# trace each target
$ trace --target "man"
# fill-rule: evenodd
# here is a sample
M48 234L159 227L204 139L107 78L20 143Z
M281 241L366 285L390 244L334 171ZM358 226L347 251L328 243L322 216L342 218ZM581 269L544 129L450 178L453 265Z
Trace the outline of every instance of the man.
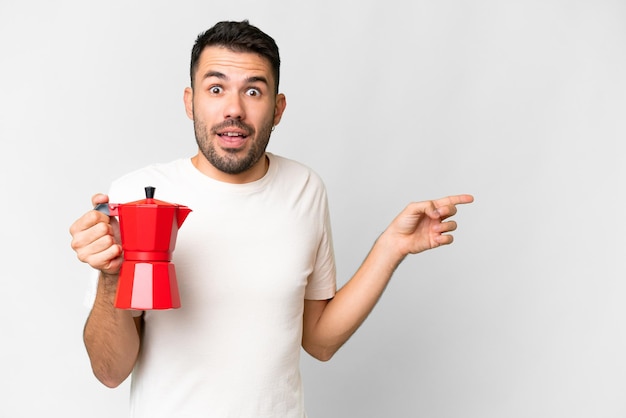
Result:
M273 39L245 21L221 22L198 37L191 53L191 87L184 90L186 114L193 120L199 152L194 157L150 166L124 176L113 183L108 195L94 194L92 204L135 201L146 185L154 186L159 199L186 205L193 210L178 235L174 257L183 307L177 310L140 312L115 309L113 303L122 256L117 221L92 209L71 225L72 245L80 260L100 271L96 297L84 330L84 339L95 376L107 386L116 387L132 373L131 408L133 417L305 417L299 367L300 346L316 359L328 361L364 321L383 292L394 271L405 256L450 243L457 223L448 219L456 213L456 205L473 202L469 194L407 205L376 241L361 267L346 285L336 292L335 264L325 187L319 177L308 167L265 151L272 131L280 121L286 106L285 96L278 92L280 57Z

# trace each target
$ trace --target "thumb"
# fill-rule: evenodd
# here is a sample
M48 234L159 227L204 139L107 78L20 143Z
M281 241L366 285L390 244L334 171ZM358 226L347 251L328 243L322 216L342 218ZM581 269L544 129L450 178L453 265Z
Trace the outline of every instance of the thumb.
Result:
M98 194L93 195L91 199L92 205L93 206L104 203L108 203L109 199L108 195L100 193L96 193Z
M428 201L423 203L425 203L424 213L430 218L433 219L440 219L442 215L441 214L439 210L435 205L435 201Z

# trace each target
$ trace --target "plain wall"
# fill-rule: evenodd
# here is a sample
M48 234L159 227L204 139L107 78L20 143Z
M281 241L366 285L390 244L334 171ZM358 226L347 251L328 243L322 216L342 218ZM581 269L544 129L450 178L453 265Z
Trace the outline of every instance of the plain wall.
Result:
M111 180L131 169L196 153L192 124L184 113L182 95L188 81L189 54L196 35L220 20L246 18L277 39L283 59L281 89L287 96L288 108L270 143L269 151L307 163L324 178L329 192L340 285L355 271L377 236L408 202L459 193L474 193L476 203L460 208L454 245L407 258L365 324L328 364L303 356L302 365L309 418L426 417L431 418L626 417L626 291L624 260L624 142L626 127L626 2L605 0L351 1L280 2L276 1L24 1L0 1L0 147L2 239L0 358L0 417L123 417L127 410L128 382L111 391L94 379L82 342L90 268L79 262L70 247L69 225L90 208L90 195L106 191Z

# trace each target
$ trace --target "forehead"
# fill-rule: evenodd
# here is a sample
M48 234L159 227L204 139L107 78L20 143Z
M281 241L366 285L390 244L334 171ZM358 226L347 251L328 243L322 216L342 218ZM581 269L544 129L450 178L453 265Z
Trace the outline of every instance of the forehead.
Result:
M247 79L261 76L268 80L270 84L274 83L272 70L270 61L258 54L249 52L236 52L224 47L216 46L211 46L205 48L201 53L198 61L198 65L195 76L199 83L209 72L218 72L224 74L230 79Z

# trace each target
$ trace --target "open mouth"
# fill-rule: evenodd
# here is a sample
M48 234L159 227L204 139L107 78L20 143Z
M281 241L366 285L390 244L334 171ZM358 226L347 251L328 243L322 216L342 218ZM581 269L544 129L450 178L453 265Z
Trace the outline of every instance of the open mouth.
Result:
M247 138L247 135L243 133L239 132L218 132L217 135L223 138Z
M240 148L244 145L248 137L246 133L239 131L223 131L221 132L217 132L217 136L220 138L223 148L233 149Z

